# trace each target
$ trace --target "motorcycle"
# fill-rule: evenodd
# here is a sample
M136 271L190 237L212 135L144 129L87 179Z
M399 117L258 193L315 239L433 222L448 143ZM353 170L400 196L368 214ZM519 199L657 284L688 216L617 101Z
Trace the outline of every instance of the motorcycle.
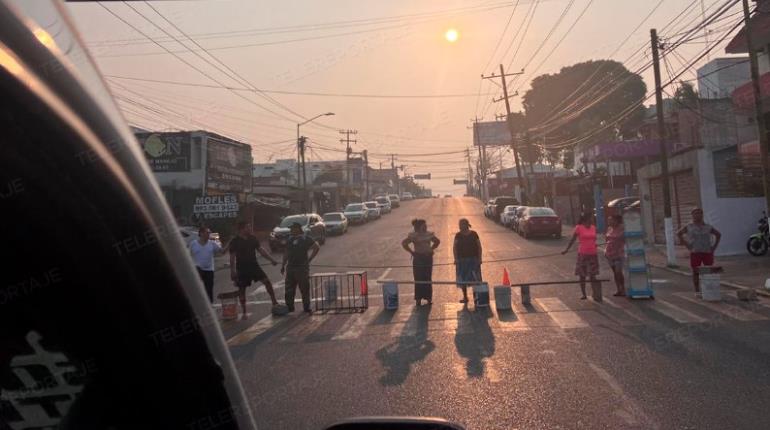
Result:
M750 254L754 256L762 256L766 254L770 245L770 227L768 224L767 214L763 211L763 217L759 220L757 225L759 232L750 236L747 242L747 249Z

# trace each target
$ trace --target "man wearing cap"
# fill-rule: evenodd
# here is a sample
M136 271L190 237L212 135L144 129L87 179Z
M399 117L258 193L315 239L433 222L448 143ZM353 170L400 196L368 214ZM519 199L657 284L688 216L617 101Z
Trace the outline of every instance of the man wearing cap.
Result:
M293 223L290 227L290 236L287 242L281 269L281 274L285 273L285 300L289 312L294 312L294 302L297 286L299 286L303 304L303 310L308 313L312 312L310 306L309 264L316 256L320 249L319 245L311 238L304 234L302 227L299 223ZM308 251L312 252L308 257Z

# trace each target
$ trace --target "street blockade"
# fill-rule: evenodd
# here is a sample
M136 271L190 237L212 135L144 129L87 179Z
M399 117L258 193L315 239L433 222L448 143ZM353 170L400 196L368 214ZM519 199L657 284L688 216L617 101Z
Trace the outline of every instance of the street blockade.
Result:
M489 306L489 291L487 283L482 283L478 284L473 284L473 293L474 303L475 307L480 308Z
M221 301L221 316L223 320L230 320L237 319L238 315L238 290L224 293L217 294L217 298Z
M512 310L511 295L511 286L500 285L502 286L495 286L494 289L495 306L498 311Z
M368 290L366 286L366 271L352 271L340 273L318 273L310 275L311 299L314 304L314 310L318 312L364 312L368 307Z
M398 293L398 285L396 282L386 281L382 286L382 291L384 306L385 310L397 310L399 302Z

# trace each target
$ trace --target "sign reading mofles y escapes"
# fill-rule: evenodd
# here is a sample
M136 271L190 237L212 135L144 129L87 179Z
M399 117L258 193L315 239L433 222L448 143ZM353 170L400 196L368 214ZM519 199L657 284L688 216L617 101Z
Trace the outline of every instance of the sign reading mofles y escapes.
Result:
M204 219L229 218L235 218L238 216L239 206L235 195L229 194L225 195L220 195L196 197L193 209L194 214L199 215Z

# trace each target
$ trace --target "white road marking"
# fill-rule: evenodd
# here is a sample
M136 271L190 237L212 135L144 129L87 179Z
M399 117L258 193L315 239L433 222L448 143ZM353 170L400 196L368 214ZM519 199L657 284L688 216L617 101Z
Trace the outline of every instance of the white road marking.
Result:
M695 314L663 300L656 296L655 303L658 306L652 306L652 308L658 311L680 323L699 323L707 321L707 319Z
M581 328L589 326L589 325L578 313L569 309L566 304L556 297L549 297L547 298L536 298L535 300L548 314L556 323L560 328Z
M743 308L739 306L732 305L724 302L710 302L698 299L689 295L692 293L674 293L676 296L714 311L733 319L744 321L752 321L767 320L768 318L762 315Z
M473 332L473 327L469 315L464 315L468 310L464 308L463 304L457 303L445 303L444 305L443 314L444 326L447 331L454 332L458 334L468 334Z
M395 313L391 321L392 326L390 332L390 336L397 337L403 335L408 337L407 326L411 315L414 309L414 306L399 306L398 310Z
M227 340L228 346L240 346L248 343L274 326L285 319L279 318L275 318L271 315L268 315L250 327Z
M625 307L617 303L612 299L608 297L603 297L603 302L608 305L625 313L629 318L634 320L637 322L642 322L646 320L635 308ZM622 322L621 321L621 325L629 325Z
M266 288L263 283L258 286L258 287L253 290L249 292L247 290L247 296L254 296L260 293L267 293ZM274 283L273 284L273 290L276 291L276 290L284 288L285 280L281 280Z
M319 328L324 322L328 320L328 315L314 314L307 316L301 315L297 318L301 319L279 339L279 342L300 342Z
M351 315L349 319L341 326L337 333L332 338L332 340L345 340L358 339L368 325L376 318L378 314L375 310L370 308L364 312Z

